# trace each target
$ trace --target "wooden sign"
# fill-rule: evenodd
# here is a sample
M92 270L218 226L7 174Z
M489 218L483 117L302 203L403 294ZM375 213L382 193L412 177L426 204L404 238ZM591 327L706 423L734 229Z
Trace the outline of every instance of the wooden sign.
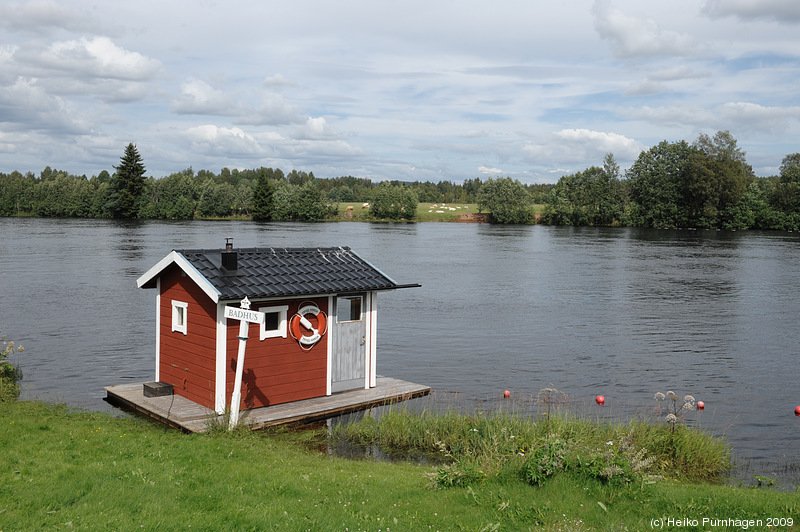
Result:
M261 312L243 309L241 308L226 306L224 309L224 317L228 319L233 319L253 323L263 324L265 319L265 314Z

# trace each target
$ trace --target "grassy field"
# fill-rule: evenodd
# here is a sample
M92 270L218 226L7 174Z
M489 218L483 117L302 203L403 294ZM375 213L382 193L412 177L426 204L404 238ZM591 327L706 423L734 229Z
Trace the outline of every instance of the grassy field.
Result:
M241 432L185 435L134 417L113 417L104 413L71 412L66 407L30 402L0 404L0 530L81 529L104 530L383 530L650 530L652 525L660 529L691 530L743 530L742 520L753 519L750 530L766 530L767 519L778 519L777 525L800 522L800 502L796 494L669 480L617 484L570 473L554 475L539 487L512 475L496 475L444 489L436 480L438 467L337 458L316 449L307 441L312 432L260 433ZM703 519L731 520L727 526L704 525ZM771 530L798 529L794 526L773 526Z
M419 203L415 221L420 222L453 222L459 219L463 214L480 212L477 204L451 204L429 203ZM362 203L354 202L349 203L339 203L339 209L338 220L347 221L369 221L369 212L368 208L364 208ZM536 204L533 208L535 214L541 214L544 210L544 205ZM353 207L349 212L348 207Z

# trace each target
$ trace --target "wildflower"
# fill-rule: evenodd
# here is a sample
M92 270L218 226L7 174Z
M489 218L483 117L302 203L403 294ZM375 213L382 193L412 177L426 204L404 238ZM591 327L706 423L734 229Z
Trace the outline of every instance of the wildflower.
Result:
M668 391L667 393L667 397L674 401L678 401L680 399L679 396L672 391Z
M676 415L669 413L666 417L666 421L674 424L678 419Z
M660 392L659 392L655 394L654 399L658 401L662 401L666 398L664 394Z
M695 399L693 396L686 394L683 399L685 404L693 404L695 403Z

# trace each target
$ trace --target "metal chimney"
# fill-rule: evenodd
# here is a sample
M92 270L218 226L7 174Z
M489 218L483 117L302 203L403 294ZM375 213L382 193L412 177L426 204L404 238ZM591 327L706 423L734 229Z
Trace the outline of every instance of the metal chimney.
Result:
M236 271L238 268L238 253L234 250L232 240L234 239L231 237L227 237L226 240L225 250L221 252L222 266L226 271Z

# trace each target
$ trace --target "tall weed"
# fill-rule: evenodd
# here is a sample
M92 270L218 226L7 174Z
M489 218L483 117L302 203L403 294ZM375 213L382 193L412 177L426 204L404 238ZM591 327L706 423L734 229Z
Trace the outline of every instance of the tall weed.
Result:
M731 462L730 449L723 440L690 427L650 423L643 420L635 420L626 424L594 421L576 416L565 409L556 412L549 403L547 411L534 416L512 411L465 413L452 410L439 412L429 408L416 413L404 406L395 406L376 418L371 417L332 427L330 439L365 445L376 445L387 449L438 455L445 463L429 477L440 486L480 483L485 478L520 477L532 484L540 485L556 474L565 472L606 483L622 484L664 477L692 481L715 481L730 469Z
M12 364L9 359L10 355L16 352L23 352L23 346L15 346L14 341L8 341L6 336L0 336L0 403L13 401L17 400L20 394L19 382L22 378L22 373L19 366Z

